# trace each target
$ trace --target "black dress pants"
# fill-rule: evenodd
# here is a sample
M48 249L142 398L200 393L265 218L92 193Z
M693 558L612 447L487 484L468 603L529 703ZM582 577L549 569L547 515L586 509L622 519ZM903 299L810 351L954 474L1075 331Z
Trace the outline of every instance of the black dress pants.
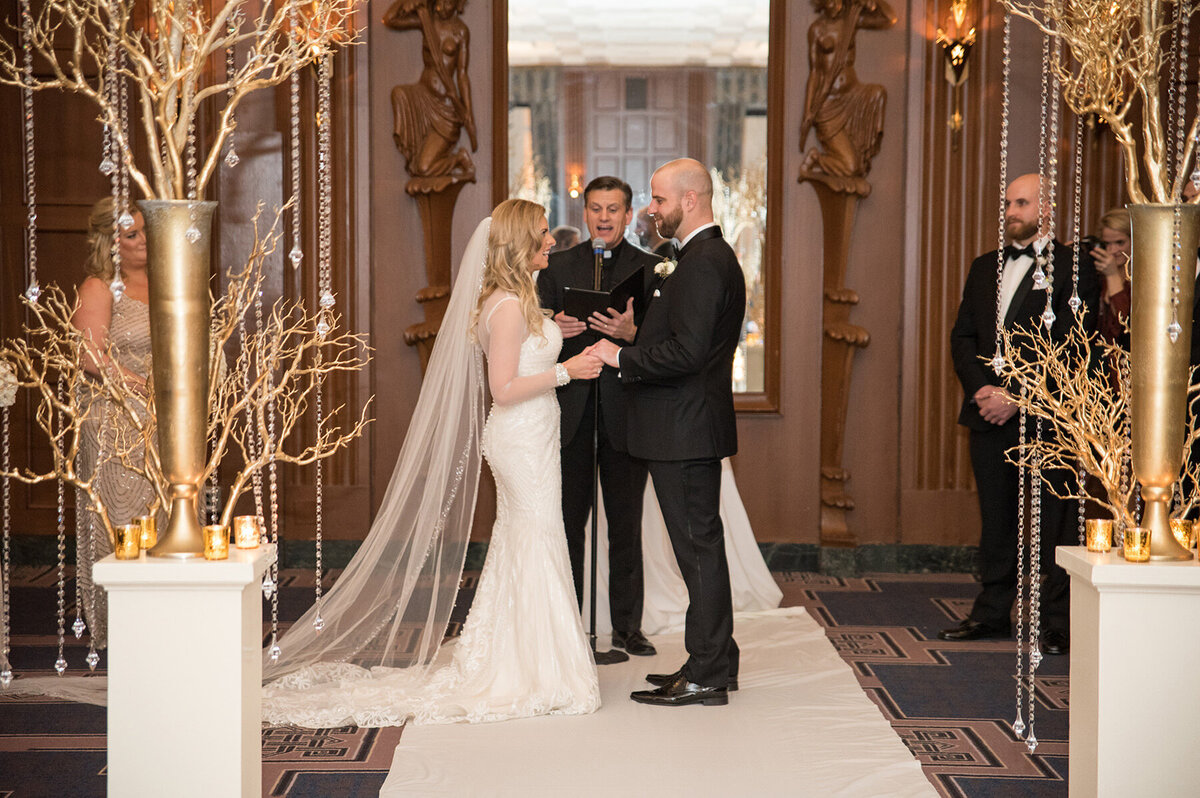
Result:
M979 552L982 589L969 615L972 620L994 626L1009 625L1017 586L1017 540L1019 476L1017 468L1006 460L1005 451L1018 444L1019 420L1015 417L1007 423L985 431L970 430L970 453L978 492L982 522ZM1076 501L1062 501L1043 486L1041 492L1041 571L1045 579L1041 589L1041 626L1043 630L1069 632L1069 576L1055 561L1055 546L1078 544L1077 519L1078 505ZM1074 481L1075 475L1045 471L1043 476L1061 486L1067 480ZM1027 481L1027 492L1033 490Z
M647 472L645 463L613 448L608 438L602 416L599 431L598 463L600 483L608 529L609 553L609 602L613 631L628 633L640 630L644 596L641 526ZM561 457L564 523L577 600L582 608L584 545L593 496L593 468L592 457L594 406L592 397L586 407L583 419L572 439L563 446Z
M689 657L682 670L690 682L706 686L724 687L729 679L738 676L739 650L733 638L733 609L722 522L719 513L721 460L714 460L649 461L648 465L676 558L689 595L689 604L685 619L685 645Z

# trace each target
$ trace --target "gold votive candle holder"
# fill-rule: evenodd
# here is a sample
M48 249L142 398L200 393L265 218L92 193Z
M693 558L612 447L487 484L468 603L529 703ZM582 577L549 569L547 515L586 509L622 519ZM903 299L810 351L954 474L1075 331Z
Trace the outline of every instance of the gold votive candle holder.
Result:
M229 550L229 542L228 527L221 525L208 525L203 527L204 549L204 556L206 560L223 560L228 558Z
M1195 525L1193 520L1172 518L1169 522L1172 533L1181 546L1190 550L1195 544Z
M1114 522L1110 519L1087 519L1085 523L1085 534L1086 550L1094 552L1109 552L1112 547L1113 539L1112 535Z
M1151 530L1146 527L1126 527L1124 535L1123 550L1124 558L1130 562L1147 562L1150 558L1150 544Z
M146 515L135 518L140 528L140 547L144 550L152 548L157 542L157 534L156 517L153 515Z
M233 537L236 547L240 549L253 549L259 547L259 531L258 520L256 516L235 516L233 526Z
M115 528L116 538L116 543L114 551L116 558L124 560L137 559L139 555L142 530L139 523L119 525Z

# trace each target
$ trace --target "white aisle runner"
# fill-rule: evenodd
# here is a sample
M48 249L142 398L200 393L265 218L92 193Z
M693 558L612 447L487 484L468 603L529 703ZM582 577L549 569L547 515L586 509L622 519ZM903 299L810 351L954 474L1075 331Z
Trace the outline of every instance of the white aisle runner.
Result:
M645 688L644 673L673 671L685 658L681 633L653 637L659 655L600 668L603 708L591 715L529 718L492 724L410 727L405 730L380 796L443 795L466 796L863 796L936 796L918 763L867 696L817 624L801 607L739 615L734 630L743 656L738 690L725 707L654 707L633 703L627 694Z

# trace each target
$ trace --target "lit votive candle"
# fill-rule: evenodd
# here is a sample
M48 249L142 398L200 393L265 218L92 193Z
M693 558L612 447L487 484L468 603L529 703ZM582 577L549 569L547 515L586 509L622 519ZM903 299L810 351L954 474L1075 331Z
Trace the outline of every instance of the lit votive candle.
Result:
M1178 519L1172 518L1169 522L1172 533L1181 546L1189 550L1195 545L1195 530L1194 521L1187 519Z
M115 554L118 559L128 560L138 558L140 549L141 533L141 525L136 523L116 526L116 539Z
M1109 519L1087 519L1085 525L1085 532L1086 550L1094 552L1109 552L1112 547L1112 539L1113 521Z
M235 516L234 521L234 541L237 548L242 549L253 549L259 547L259 529L257 516Z
M211 525L203 527L204 547L204 557L208 560L223 560L228 558L229 550L229 540L227 527L220 525Z
M1130 562L1147 562L1150 557L1150 545L1151 529L1144 527L1127 527L1125 531L1123 548L1124 558Z
M143 516L139 516L136 520L140 528L140 545L143 550L152 548L157 542L156 516L152 515L147 515Z

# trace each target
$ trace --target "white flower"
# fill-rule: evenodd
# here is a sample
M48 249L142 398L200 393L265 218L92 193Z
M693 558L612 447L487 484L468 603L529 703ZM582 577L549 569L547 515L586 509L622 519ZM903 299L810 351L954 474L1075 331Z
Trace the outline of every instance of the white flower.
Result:
M665 279L671 275L677 266L677 262L672 259L665 259L655 266L655 274L664 279Z
M18 384L15 375L10 365L6 363L0 362L0 408L14 405Z

